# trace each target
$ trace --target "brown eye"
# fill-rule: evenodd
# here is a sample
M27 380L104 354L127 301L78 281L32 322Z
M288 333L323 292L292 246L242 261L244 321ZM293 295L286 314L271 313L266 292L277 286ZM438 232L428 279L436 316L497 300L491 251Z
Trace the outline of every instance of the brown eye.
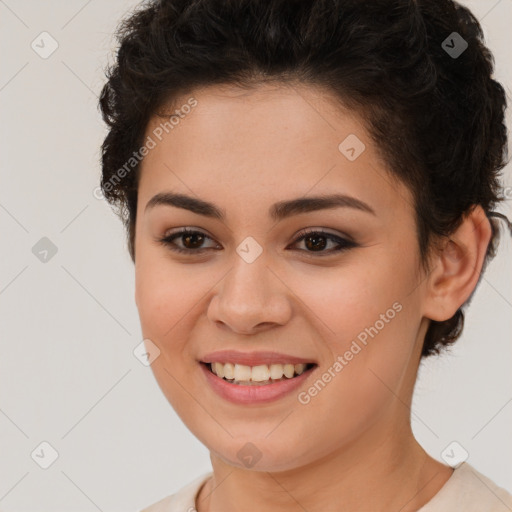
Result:
M295 245L303 241L306 248L299 250L309 256L327 256L358 246L355 242L319 229L306 229L301 232L292 245ZM211 237L200 231L187 229L183 229L158 240L172 251L189 255L197 255L202 254L211 249L216 250L220 250L220 246L206 247L202 245L208 240L212 240ZM335 244L330 250L325 250L330 244Z
M211 238L202 232L195 230L184 229L171 234L159 240L159 242L170 248L172 251L189 254L200 254L215 247L205 248L201 247L206 240ZM181 241L182 247L176 244L176 240Z
M326 238L324 235L313 234L303 237L307 248L315 251L324 249L327 245Z
M194 233L190 234L187 234L181 235L181 239L183 243L187 249L195 249L199 247L204 241L204 237L202 234L198 233Z
M319 256L325 256L358 246L356 243L339 236L321 230L307 229L300 232L298 238L294 241L293 245L303 241L307 250L301 251L308 253L318 253ZM324 249L328 246L329 242L333 243L338 246L326 251Z

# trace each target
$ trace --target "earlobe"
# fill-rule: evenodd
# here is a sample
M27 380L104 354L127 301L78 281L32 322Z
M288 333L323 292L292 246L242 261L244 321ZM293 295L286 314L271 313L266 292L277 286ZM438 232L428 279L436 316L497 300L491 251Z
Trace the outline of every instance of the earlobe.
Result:
M477 204L464 219L462 223L438 251L432 262L431 271L427 279L427 288L425 302L424 316L434 321L445 321L452 317L460 306L464 304L471 295L478 284L487 249L492 233L490 222L481 206Z

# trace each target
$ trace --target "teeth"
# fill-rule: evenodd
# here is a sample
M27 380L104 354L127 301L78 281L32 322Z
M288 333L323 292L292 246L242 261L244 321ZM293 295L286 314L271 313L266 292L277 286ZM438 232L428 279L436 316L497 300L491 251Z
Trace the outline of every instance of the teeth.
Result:
M270 378L275 380L280 379L283 377L284 372L283 365L279 364L272 364L274 365L270 365Z
M292 378L294 374L295 370L295 369L293 364L285 364L283 367L284 375L288 378Z
M244 378L239 378L235 373L236 380L249 380L249 377L252 381L261 382L269 380L270 376L270 368L266 365L259 365L252 367L244 366L244 368L247 368L249 376Z
M238 381L247 381L251 380L251 367L243 365L237 364L235 364L234 369L234 379Z
M224 378L229 379L234 379L234 365L230 363L227 363L223 365ZM221 364L223 363L218 363Z
M224 365L220 363L216 362L212 363L212 371L217 375L222 378L225 376L224 369Z
M307 364L301 363L303 364L298 364L294 365L294 369L296 374L298 375L302 374L305 370L307 366Z
M283 376L289 379L297 375L301 375L305 370L307 365L302 363L300 364L280 364L249 366L238 364L213 362L210 366L213 373L220 377L237 382L268 382L271 380L278 380L283 378Z

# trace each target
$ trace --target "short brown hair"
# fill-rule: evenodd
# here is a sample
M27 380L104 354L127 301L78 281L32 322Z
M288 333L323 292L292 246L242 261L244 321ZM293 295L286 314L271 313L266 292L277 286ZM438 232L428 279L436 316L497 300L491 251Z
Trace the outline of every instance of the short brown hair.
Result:
M162 0L144 3L119 25L117 36L120 44L115 64L109 67L100 99L100 107L109 131L102 145L102 190L107 200L115 206L126 227L131 258L135 261L134 245L139 165L114 182L118 172L141 146L149 118L179 95L200 86L222 84L249 86L266 80L291 81L325 87L343 102L362 115L393 176L407 185L414 195L419 248L424 264L434 239L449 237L474 205L481 205L491 221L492 233L482 271L495 254L500 228L492 217L493 209L502 199L499 172L507 162L507 131L504 122L506 99L503 87L493 79L493 57L484 43L481 26L468 9L451 0ZM431 321L421 355L428 356L456 340L462 332L464 317L463 306L451 318L442 322ZM458 56L447 51L446 40L449 48L467 46Z

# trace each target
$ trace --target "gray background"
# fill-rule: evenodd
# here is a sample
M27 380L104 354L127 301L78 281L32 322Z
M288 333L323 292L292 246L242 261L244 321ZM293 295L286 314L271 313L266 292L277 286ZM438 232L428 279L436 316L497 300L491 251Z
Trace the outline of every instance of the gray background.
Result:
M31 1L0 0L0 67L1 151L0 225L2 230L0 397L0 509L12 511L127 511L141 508L175 491L210 468L208 451L188 432L162 395L151 372L134 357L133 350L142 340L134 298L134 269L127 252L122 226L105 201L94 196L100 177L99 148L106 131L97 108L97 97L104 81L103 68L112 58L114 30L122 16L139 2L115 0ZM469 462L500 485L512 492L512 381L511 366L512 300L511 240L504 235L497 258L492 262L470 306L464 334L451 353L422 364L413 407L413 428L420 442L436 459L453 440L469 452ZM472 1L466 3L481 21L497 64L496 76L505 86L510 98L512 0ZM44 30L58 43L58 49L45 60L30 46ZM48 469L42 469L30 455L35 449L41 460L50 455L38 446L46 440L60 455ZM45 236L58 248L44 263L31 250ZM504 172L510 198L500 211L512 217L512 179L510 165ZM50 49L50 39L45 39L44 50Z

